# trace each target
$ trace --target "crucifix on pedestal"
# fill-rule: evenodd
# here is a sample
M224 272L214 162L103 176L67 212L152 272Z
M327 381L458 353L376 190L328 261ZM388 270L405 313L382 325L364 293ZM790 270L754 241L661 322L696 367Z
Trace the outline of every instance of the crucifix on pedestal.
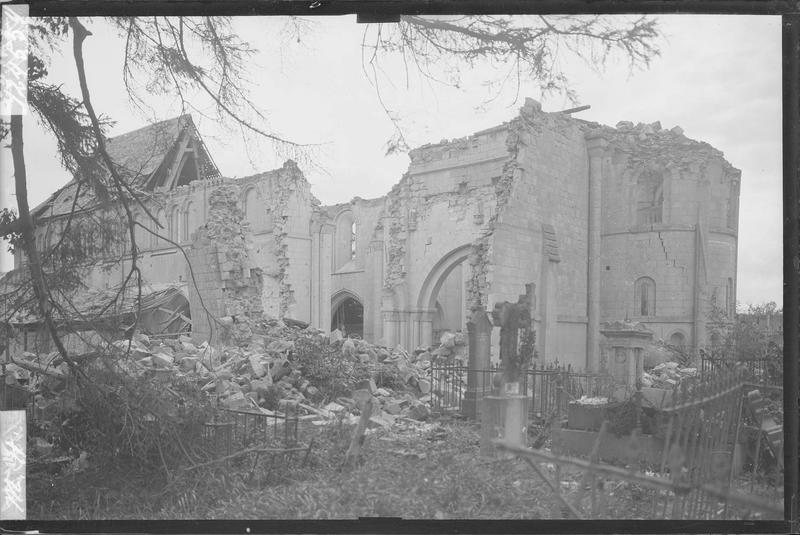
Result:
M497 453L491 441L499 438L510 444L525 446L527 442L527 423L530 398L520 394L520 381L524 380L527 367L534 355L535 338L532 324L533 310L535 306L535 283L526 284L526 294L519 296L517 303L505 302L497 303L492 313L493 324L500 327L500 354L503 370L500 388L495 390L495 394L484 398L481 437L481 451L483 455L493 456Z
M534 355L534 334L532 322L533 312L536 302L534 283L528 283L526 287L526 293L519 296L517 303L506 302L496 303L492 314L492 319L495 326L500 326L500 357L504 371L503 375L504 393L519 394L519 383Z

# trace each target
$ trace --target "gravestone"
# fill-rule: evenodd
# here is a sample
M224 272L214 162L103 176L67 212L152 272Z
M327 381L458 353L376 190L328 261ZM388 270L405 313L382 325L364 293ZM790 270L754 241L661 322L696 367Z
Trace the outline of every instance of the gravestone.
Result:
M490 385L488 384L490 363L491 339L492 324L484 307L481 305L474 308L472 316L467 323L468 335L469 362L467 376L467 387L463 403L463 412L466 417L476 420L479 416L478 408Z
M601 369L613 377L615 388L611 398L621 401L631 396L640 386L643 373L643 360L644 348L653 340L653 333L642 324L625 320L623 321L606 322L600 332L604 336L604 340L601 344Z

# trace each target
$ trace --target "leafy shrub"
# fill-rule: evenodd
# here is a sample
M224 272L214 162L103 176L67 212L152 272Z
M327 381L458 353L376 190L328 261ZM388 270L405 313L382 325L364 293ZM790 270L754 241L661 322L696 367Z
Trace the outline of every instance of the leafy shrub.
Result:
M174 466L184 462L194 462L202 456L202 436L203 424L211 419L213 408L211 402L192 380L172 374L162 378L127 373L114 363L106 362L104 366L96 365L83 367L85 376L77 382L77 386L61 394L62 400L73 398L75 403L63 403L65 408L55 414L49 428L58 430L55 443L62 448L86 451L98 462L120 462L130 461L145 466Z
M317 388L326 399L333 399L347 394L358 382L371 378L372 372L370 365L343 357L339 344L329 344L324 340L308 338L297 338L293 353L294 364L301 369L304 378Z

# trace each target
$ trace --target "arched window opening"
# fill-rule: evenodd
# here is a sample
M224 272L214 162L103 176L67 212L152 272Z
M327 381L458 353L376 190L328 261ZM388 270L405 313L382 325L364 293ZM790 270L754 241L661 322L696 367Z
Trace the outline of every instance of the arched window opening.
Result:
M331 330L340 330L346 337L363 338L364 322L364 316L363 305L356 299L352 297L348 297L335 306L332 315Z
M356 224L354 221L351 226L350 244L350 248L351 252L350 259L354 259L356 255Z
M255 223L255 219L257 214L257 192L255 187L251 187L246 190L242 200L242 206L244 218L252 224Z
M334 244L333 267L334 271L339 270L349 263L355 260L357 251L356 246L356 241L357 237L356 230L356 224L352 211L346 211L339 215L336 220L334 240Z
M655 172L649 172L640 176L637 185L637 204L636 221L637 225L649 225L663 222L663 204L664 200L663 187L663 174Z
M655 316L655 282L650 277L642 277L636 281L635 285L634 306L634 315L641 316Z

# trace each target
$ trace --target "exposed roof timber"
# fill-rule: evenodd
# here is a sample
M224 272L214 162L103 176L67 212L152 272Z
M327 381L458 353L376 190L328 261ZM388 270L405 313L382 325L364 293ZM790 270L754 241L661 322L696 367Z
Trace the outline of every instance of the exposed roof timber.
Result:
M163 184L167 189L172 189L175 187L177 178L185 163L186 155L186 150L192 141L194 132L189 132L185 129L181 134L182 139L178 148L168 167L168 173Z
M198 179L215 178L220 176L219 170L208 152L191 116L187 114L137 129L108 139L107 148L110 156L134 188L151 191L165 183L169 188L174 187L184 164L184 153L188 151L194 155ZM60 202L68 195L73 195L78 184L77 180L73 179L55 192L31 211L35 218L55 217L69 213L72 204ZM81 200L77 206L84 210L91 210L97 203L90 186L85 183L81 190ZM169 173L167 180L162 180L165 173Z

